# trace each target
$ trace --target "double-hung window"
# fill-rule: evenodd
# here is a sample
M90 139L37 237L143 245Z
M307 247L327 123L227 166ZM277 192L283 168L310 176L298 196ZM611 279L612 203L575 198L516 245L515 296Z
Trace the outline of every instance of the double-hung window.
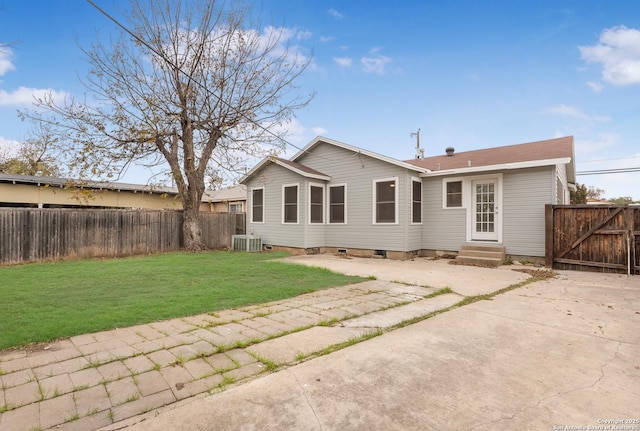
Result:
M397 178L393 178L389 179L374 180L374 215L373 219L375 224L393 224L397 223L397 195L398 183Z
M412 180L412 196L411 194L412 204L411 211L412 217L412 223L417 224L422 223L422 182L418 180Z
M458 208L462 207L462 181L445 181L445 208Z
M254 223L264 223L264 188L256 188L251 190L251 221Z
M333 186L329 186L329 223L342 224L346 223L346 185L337 185Z
M323 185L319 185L311 184L309 187L309 222L313 224L320 224L324 223L324 195L325 191Z
M298 185L283 185L283 223L291 223L295 224L298 223Z

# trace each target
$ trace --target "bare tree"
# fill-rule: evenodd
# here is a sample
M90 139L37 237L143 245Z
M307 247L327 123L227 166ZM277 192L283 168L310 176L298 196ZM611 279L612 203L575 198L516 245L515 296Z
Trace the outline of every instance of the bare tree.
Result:
M295 110L308 104L313 95L300 96L294 83L310 62L307 58L298 54L286 43L284 31L269 27L261 33L251 26L249 9L236 2L161 0L132 0L128 19L120 38L107 44L98 40L91 48L83 50L92 69L84 84L93 100L81 101L70 99L58 105L49 97L37 101L38 110L20 113L25 117L50 123L65 136L69 169L80 176L116 180L130 164L135 163L150 167L165 166L178 189L184 212L184 247L194 251L202 248L198 213L207 175L218 175L225 170L243 172L246 159L260 157L284 147L281 135L285 129L281 126L291 119Z

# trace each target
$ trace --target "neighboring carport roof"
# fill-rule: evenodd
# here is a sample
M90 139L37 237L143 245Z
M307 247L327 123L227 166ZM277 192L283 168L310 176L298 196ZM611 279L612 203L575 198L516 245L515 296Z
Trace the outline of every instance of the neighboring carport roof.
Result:
M25 184L40 186L69 187L117 191L125 191L137 193L148 193L178 195L180 191L175 187L171 187L113 182L106 182L53 177L21 175L0 173L0 183ZM233 199L242 200L247 192L243 185L241 189L232 188L215 191L205 191L202 198L202 202L224 201Z
M205 191L202 198L203 201L212 202L225 202L232 201L245 200L247 192L246 186L242 185L237 185L229 187L218 190L209 191Z
M62 187L68 186L72 187L96 189L103 189L117 191L128 191L150 193L161 193L178 194L178 188L150 185L144 185L127 183L109 182L65 178L11 174L0 173L0 182L16 184L28 184L43 185Z
M431 175L493 169L510 169L531 166L542 166L563 163L568 164L567 172L570 183L575 183L573 136L569 136L548 140L462 152L455 152L450 156L445 154L421 159L406 160L406 163L422 167L433 171Z

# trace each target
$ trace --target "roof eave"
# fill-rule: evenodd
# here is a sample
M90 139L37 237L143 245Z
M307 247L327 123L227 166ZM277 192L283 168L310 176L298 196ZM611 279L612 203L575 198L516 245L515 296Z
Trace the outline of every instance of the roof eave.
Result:
M246 184L246 183L250 177L251 177L263 167L266 163L272 159L273 158L269 156L264 158L242 177L239 179L239 183L242 184Z
M509 163L472 167L468 167L449 169L436 171L432 171L428 173L421 173L419 177L429 177L450 175L459 174L465 174L489 171L511 170L522 169L545 166L551 166L561 164L570 164L572 159L569 157L562 158L539 160Z
M320 142L324 142L353 152L357 154L360 154L408 169L421 173L431 172L429 169L421 167L386 156L357 147L325 137L319 136L315 138L301 150L288 160L295 161L303 155L307 153Z
M267 162L271 162L302 176L308 178L326 181L330 181L331 177L327 175L323 175L306 172L296 168L273 157L267 157L260 162L251 170L239 180L239 184L245 184L251 176L252 176L261 169Z
M281 161L277 159L274 159L273 162L278 165L283 167L291 171L304 177L321 180L328 181L332 178L327 175L316 174L304 171L297 168Z

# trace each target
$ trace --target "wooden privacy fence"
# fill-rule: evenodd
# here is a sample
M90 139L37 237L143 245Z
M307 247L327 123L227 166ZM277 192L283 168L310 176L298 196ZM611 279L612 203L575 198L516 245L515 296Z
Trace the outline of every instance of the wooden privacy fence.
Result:
M27 262L70 258L126 256L179 250L183 247L182 228L182 211L111 210L95 209L12 209L0 209L0 264L11 264ZM206 247L212 249L230 247L232 234L244 234L245 219L244 214L228 213L201 213L202 238Z
M609 206L597 205L546 205L546 265L555 269L563 269L631 274L640 274L640 207L615 205Z

